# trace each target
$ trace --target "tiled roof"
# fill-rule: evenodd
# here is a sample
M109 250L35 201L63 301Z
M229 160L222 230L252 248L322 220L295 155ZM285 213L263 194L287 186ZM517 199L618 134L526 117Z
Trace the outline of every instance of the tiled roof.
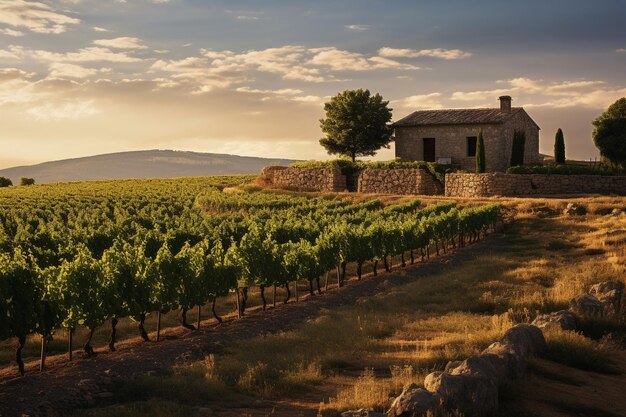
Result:
M394 123L394 127L430 125L445 125L468 124L499 124L503 123L512 116L523 110L521 107L514 108L509 112L500 110L499 108L481 109L457 109L435 110L429 110L417 111Z

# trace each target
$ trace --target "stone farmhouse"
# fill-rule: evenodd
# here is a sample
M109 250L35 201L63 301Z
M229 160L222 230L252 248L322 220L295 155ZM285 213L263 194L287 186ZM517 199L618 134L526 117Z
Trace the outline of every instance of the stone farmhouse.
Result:
M395 134L396 156L403 161L424 161L455 165L465 170L472 171L476 168L476 146L478 131L482 128L485 147L486 170L492 172L505 171L510 165L514 131L525 131L524 164L540 164L542 160L539 153L539 127L523 108L511 106L512 98L509 96L501 96L500 101L500 108L476 109L456 109L416 111L393 124Z

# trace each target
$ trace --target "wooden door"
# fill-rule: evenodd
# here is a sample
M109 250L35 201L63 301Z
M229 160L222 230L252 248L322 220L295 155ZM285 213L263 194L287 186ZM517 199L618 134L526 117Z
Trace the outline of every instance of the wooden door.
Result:
M423 138L423 149L424 161L429 162L435 162L436 158L435 155L436 143L435 138Z

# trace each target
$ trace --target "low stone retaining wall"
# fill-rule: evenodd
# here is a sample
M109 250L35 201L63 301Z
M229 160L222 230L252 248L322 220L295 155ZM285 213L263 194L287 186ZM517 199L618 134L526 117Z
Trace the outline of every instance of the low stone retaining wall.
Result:
M341 172L339 168L299 168L276 166L270 166L264 168L261 173L261 179L266 182L274 186L284 188L291 188L306 191L317 191L340 192L345 191L347 187L346 182L346 178Z
M478 197L501 196L523 196L561 194L611 194L626 195L626 176L573 175L519 174L489 173L480 174L462 173L446 174L445 183L445 195L452 197Z
M444 187L427 172L421 169L367 169L360 174L358 180L358 192L367 193L394 194L443 195Z

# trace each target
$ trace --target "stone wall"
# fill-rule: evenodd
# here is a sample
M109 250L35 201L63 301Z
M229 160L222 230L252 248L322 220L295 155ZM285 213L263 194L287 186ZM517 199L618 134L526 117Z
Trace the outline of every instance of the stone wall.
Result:
M445 195L452 197L477 197L500 196L521 196L567 194L611 194L626 195L626 176L571 175L521 174L488 173L482 174L459 173L446 174L445 184Z
M367 169L360 174L358 180L358 192L367 193L394 194L405 194L434 195L443 194L443 186L433 178L431 174L421 169Z
M281 188L287 188L305 191L318 191L341 192L346 190L346 177L341 172L339 168L300 168L276 166L270 166L264 168L261 173L261 179L270 185Z

